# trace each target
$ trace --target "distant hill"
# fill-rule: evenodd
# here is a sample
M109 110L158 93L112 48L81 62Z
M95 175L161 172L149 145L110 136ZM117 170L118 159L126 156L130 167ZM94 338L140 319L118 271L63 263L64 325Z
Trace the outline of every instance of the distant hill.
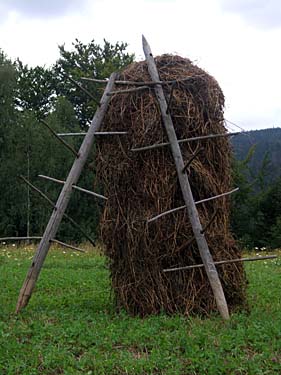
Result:
M252 174L256 176L261 167L266 154L268 158L268 164L266 170L266 183L270 184L278 178L281 174L281 128L272 128L270 129L258 130L250 131L250 132L232 137L231 141L235 157L239 160L245 159L250 148L255 144L255 151L249 164Z

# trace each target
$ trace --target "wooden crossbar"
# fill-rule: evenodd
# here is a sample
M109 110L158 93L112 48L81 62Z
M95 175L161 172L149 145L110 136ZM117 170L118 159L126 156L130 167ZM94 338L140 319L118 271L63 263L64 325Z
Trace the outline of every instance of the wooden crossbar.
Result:
M109 199L102 195L88 190L75 185L72 185L72 189L73 188L77 190L88 194L104 200L105 200ZM38 177L55 182L61 184L65 184L66 181L61 180L53 178L48 176L42 175L38 175Z
M219 265L235 263L240 262L256 261L272 259L276 259L278 257L275 255L271 255L269 256L263 256L257 257L243 258L233 259L229 260L219 261L214 262L215 265ZM196 268L203 268L204 266L204 264L196 264L198 265L193 265L180 267L176 267L168 269L163 269L163 272L170 272L179 271L188 270Z
M151 88L150 87L146 85L143 86L134 88L123 90L121 90L113 91L107 94L108 96L112 96L118 94L130 93L140 91L147 89Z
M128 132L122 131L110 131L108 132L96 132L95 135L96 136L116 135L124 135L128 134ZM59 137L76 136L84 136L88 133L84 132L80 132L76 133L57 133L58 138Z
M143 86L153 86L153 87L157 85L169 85L178 83L182 83L190 81L194 81L196 79L204 79L204 75L194 75L196 76L181 78L181 79L166 81L143 81L145 82L137 81L126 81L116 80L115 83L117 85L124 85ZM89 81L95 83L99 83L104 84L108 83L108 80L98 79L86 77L81 77L80 79L85 81Z
M232 133L227 133L215 134L211 134L203 136L194 137L178 140L178 143L183 143L197 141L202 140L206 140L210 139L215 138L227 137L237 135L243 133L241 132L236 132ZM165 142L165 143L154 144L152 145L141 147L136 148L132 148L131 151L135 152L151 150L151 149L155 149L167 146L171 145L170 144L169 142Z

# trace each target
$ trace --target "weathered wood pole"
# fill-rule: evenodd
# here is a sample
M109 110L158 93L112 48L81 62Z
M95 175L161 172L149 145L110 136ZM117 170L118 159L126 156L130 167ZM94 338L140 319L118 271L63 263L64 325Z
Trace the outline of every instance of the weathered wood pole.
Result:
M243 262L259 261L264 260L275 259L278 257L275 255L268 255L270 256L265 256L246 258L242 258L227 260L214 262L215 265L219 265L236 263ZM196 268L200 268L204 267L204 264L195 264L197 265L193 265L181 267L166 269L163 270L163 272L170 272L187 270Z
M32 264L28 272L20 292L16 308L16 313L26 306L31 296L32 292L49 249L51 240L55 237L57 231L71 196L72 186L77 183L90 151L94 140L95 133L100 127L111 97L106 94L112 91L116 77L116 73L113 73L110 78L106 87L99 106L93 118L88 131L81 145L78 158L76 158L71 169L57 201L56 206L51 216L39 245L33 259Z
M211 254L205 237L203 232L198 212L196 208L193 196L187 174L182 172L184 168L184 163L179 144L176 135L171 116L167 111L167 104L163 90L162 85L155 85L155 93L160 107L163 123L165 127L171 148L176 167L179 180L184 200L187 208L188 214L203 263L217 304L218 309L223 319L229 319L229 313L227 304L222 286ZM142 38L144 53L147 61L149 74L150 74L152 81L160 81L160 79L156 65L149 45L144 36Z

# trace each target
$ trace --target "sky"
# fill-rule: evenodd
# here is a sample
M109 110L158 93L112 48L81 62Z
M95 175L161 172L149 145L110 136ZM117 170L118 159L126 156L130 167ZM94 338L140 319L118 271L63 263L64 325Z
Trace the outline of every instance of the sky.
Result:
M47 67L53 64L59 57L58 45L65 44L70 50L76 37L85 44L94 39L96 43L102 44L104 38L111 43L122 42L128 43L128 51L134 53L137 60L143 60L141 37L143 33L150 44L153 54L173 53L189 58L217 79L226 97L225 118L247 130L281 127L281 103L280 98L281 76L281 0L46 0L0 0L0 48L12 59L19 57L22 62L31 66L42 65ZM229 130L237 130L230 123Z

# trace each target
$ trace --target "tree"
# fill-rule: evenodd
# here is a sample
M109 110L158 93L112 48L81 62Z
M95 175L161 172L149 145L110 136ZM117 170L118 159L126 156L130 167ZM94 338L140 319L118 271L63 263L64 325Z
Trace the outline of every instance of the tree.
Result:
M17 76L15 67L9 59L8 60L3 51L0 51L0 182L1 190L0 209L1 213L0 220L0 230L10 230L10 228L14 226L10 219L12 212L13 187L10 183L9 178L12 168L13 156L9 151L14 141L13 136L13 131L17 123L17 113L14 105L16 86L16 78ZM7 194L9 190L11 194Z
M233 231L237 238L239 238L244 245L246 245L251 241L250 230L253 214L254 208L252 200L253 192L253 186L251 182L249 182L249 162L253 155L255 150L254 145L249 151L245 159L243 160L238 160L233 157L232 163L233 185L239 187L239 191L233 195L232 199L231 212L231 226Z
M266 242L265 232L266 220L264 211L261 206L268 191L268 187L265 182L266 177L268 173L269 162L267 152L264 156L260 167L255 176L250 167L250 162L255 152L255 145L250 148L244 160L233 159L233 177L234 185L239 187L238 193L233 196L232 200L231 223L232 229L237 238L241 241L242 245L251 248L255 246L265 246Z
M16 63L17 73L17 96L16 103L19 108L23 110L31 110L39 118L46 116L53 108L56 98L56 86L57 80L53 73L52 69L47 69L43 67L37 66L32 69L18 60Z
M123 43L116 43L114 46L105 40L103 46L98 45L93 40L88 44L84 44L76 39L75 43L73 43L74 51L67 51L63 45L59 47L61 56L54 67L54 73L58 80L56 88L57 95L61 95L67 97L72 104L74 108L82 129L86 129L95 111L102 92L98 86L88 82L84 81L83 86L93 95L94 100L81 91L77 91L77 88L66 78L69 76L78 82L81 77L86 77L102 79L108 78L112 72L117 71L134 61L134 56L126 52L127 44Z
M7 59L7 58L3 51L0 50L0 157L6 147L5 142L6 132L9 127L12 126L16 118L16 112L14 106L17 73L15 68L11 61ZM2 157L1 159L2 163L3 161Z
M67 51L62 45L60 49L61 57L54 66L48 69L44 67L31 68L18 61L12 63L0 49L0 180L1 187L0 208L2 214L0 218L0 233L4 236L25 235L29 233L33 235L42 235L52 210L45 201L19 180L19 175L24 175L53 200L57 199L61 186L54 183L38 179L38 174L44 174L58 179L65 180L73 162L73 156L70 151L61 145L38 120L44 118L56 132L77 132L83 128L87 129L88 122L94 114L96 107L96 102L81 92L66 78L65 73L76 80L83 76L106 78L113 72L132 62L133 56L126 53L126 44L120 43L113 45L105 41L102 47L92 42L87 45L76 40L73 51ZM90 196L82 195L78 192L74 192L67 212L72 216L94 237L96 233L100 203ZM80 241L84 238L67 221L63 221L58 234L62 240ZM94 172L86 169L80 179L79 184L91 190L95 180ZM82 138L67 138L67 142L71 143L74 148L79 149ZM98 102L101 95L101 91L93 92ZM92 86L86 87L92 91Z
M277 247L281 247L281 176L270 188L264 196L260 204L260 209L263 215L264 219L264 227L260 228L262 232L265 245L273 248Z
M87 44L85 44L76 39L73 45L74 49L71 51L66 50L65 45L59 46L60 53L60 57L56 63L50 68L41 67L39 66L31 68L23 64L19 59L16 63L17 75L17 98L16 103L18 107L23 110L33 110L39 118L46 116L53 110L57 98L62 96L68 99L73 107L82 129L86 129L96 109L99 100L103 90L98 86L88 82L83 82L83 86L91 93L94 99L78 89L68 78L68 76L77 81L82 77L87 77L103 79L108 78L113 71L118 71L133 61L134 56L126 52L127 43L117 43L114 45L104 40L103 46L96 44L94 40Z

